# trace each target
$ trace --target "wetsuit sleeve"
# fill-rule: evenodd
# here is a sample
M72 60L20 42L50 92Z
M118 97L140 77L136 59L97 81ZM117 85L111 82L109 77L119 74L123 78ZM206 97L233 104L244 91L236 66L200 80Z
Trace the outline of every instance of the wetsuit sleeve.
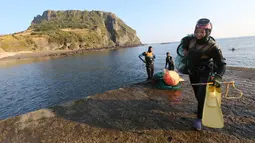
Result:
M145 56L145 53L143 53L139 55L139 58L145 63L146 63L144 59L141 57Z
M183 37L181 40L181 41L183 49L187 50L188 52L189 48L189 43L190 39L194 36L191 35L190 35Z
M168 58L166 56L165 68L167 68L168 60Z
M225 72L226 68L226 65L225 58L223 57L221 49L216 45L213 47L212 46L212 50L211 52L214 63L216 65L215 68L216 74L221 75L219 76L223 76Z

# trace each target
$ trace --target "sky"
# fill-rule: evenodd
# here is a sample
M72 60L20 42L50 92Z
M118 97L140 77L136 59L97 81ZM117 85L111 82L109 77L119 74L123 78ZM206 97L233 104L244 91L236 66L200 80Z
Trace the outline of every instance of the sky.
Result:
M212 36L216 38L238 37L245 36L255 36L255 0L42 0L38 1L32 0L1 0L0 11L0 35L22 31L27 29L35 16L40 15L46 10L97 10L111 12L115 13L120 18L129 26L136 30L138 36L143 43L154 43L179 41L183 37L194 32L194 28L196 23L199 18L209 18L213 25Z

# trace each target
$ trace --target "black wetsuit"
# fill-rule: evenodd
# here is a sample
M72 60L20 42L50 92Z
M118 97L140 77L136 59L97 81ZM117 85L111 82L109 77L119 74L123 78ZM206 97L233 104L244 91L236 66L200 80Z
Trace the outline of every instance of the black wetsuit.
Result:
M225 72L226 66L225 60L222 55L222 53L218 46L216 44L213 38L208 37L206 40L197 40L193 37L184 37L182 40L184 41L183 45L184 47L188 52L187 58L188 60L188 66L190 82L193 83L204 83L208 82L208 80L212 73L216 74L222 77ZM195 85L197 86L192 86L195 94L195 96L198 102L197 113L197 118L202 119L203 108L204 104L206 89L206 85L198 85L200 86Z
M147 79L152 79L154 74L154 59L156 58L154 54L153 53L145 52L141 54L140 53L139 57L145 64L146 62L146 69L148 77ZM145 62L142 58L142 56L145 56Z
M171 56L167 56L166 59L165 68L167 68L169 70L174 70L174 63Z

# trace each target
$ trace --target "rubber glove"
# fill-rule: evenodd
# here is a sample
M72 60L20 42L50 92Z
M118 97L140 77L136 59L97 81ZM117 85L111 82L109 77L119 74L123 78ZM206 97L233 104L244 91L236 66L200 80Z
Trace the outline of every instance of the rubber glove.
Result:
M213 82L213 86L217 87L215 88L220 88L221 87L222 77L220 75L216 74L215 75L211 77L211 82Z

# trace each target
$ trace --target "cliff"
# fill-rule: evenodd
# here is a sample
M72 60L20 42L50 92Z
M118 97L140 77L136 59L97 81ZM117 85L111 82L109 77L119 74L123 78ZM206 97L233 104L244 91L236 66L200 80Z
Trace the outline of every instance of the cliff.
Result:
M32 21L30 26L25 31L3 36L0 37L0 49L1 49L7 52L10 51L22 51L26 50L30 51L51 50L74 49L90 49L103 48L121 46L121 47L128 46L141 45L140 39L136 36L136 31L127 25L119 18L114 14L109 12L97 11L83 11L75 10L59 11L47 10L41 15L36 16Z

